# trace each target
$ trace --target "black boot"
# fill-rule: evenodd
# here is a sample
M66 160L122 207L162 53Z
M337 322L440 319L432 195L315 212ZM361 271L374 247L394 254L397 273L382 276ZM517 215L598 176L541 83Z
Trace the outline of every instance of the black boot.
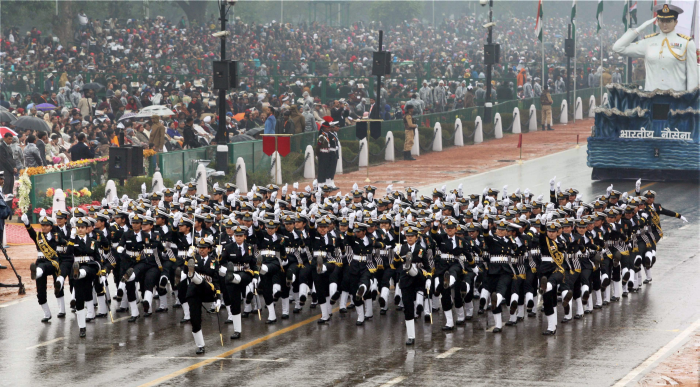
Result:
M404 151L404 160L416 160L416 159L412 157L411 152L412 151Z
M547 125L548 129L546 130L553 131L554 130L550 124Z
M542 131L546 131L546 127L545 124L542 124Z

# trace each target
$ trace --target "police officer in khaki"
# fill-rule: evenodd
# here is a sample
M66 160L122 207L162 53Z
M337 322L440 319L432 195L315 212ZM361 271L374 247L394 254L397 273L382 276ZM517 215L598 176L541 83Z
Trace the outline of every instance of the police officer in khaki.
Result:
M645 90L652 91L657 89L664 90L684 91L697 89L699 82L699 76L696 46L691 37L674 32L676 26L678 22L678 15L684 11L675 5L667 4L659 4L653 9L657 14L657 18L649 20L636 29L629 29L613 46L613 50L620 54L632 57L644 58L646 71ZM642 31L654 22L656 21L661 31L653 34L647 35L643 39L633 42Z
M404 160L417 160L411 156L411 151L414 143L415 129L417 128L417 124L414 124L412 116L413 114L413 105L408 105L405 109L404 125L405 133L404 152L403 150Z

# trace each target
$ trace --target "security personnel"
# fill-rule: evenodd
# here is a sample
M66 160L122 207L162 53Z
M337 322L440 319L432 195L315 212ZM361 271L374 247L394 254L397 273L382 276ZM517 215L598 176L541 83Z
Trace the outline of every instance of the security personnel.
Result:
M344 247L340 239L329 233L329 229L332 222L329 217L325 216L319 219L315 222L311 219L309 231L310 236L307 244L315 262L316 270L312 270L312 276L317 295L318 303L321 307L322 317L318 320L318 324L326 324L330 319L331 310L329 289L330 281L330 275L336 270L342 270L342 261L341 252Z
M76 314L81 338L86 337L86 321L87 311L85 307L86 302L92 302L92 294L93 282L97 274L101 269L99 263L100 255L98 242L87 235L88 221L84 218L80 218L75 222L76 232L71 231L71 239L67 245L73 247L74 261L72 267L71 277L75 284Z
M218 314L221 303L220 292L218 286L219 282L216 278L225 276L227 271L226 267L220 265L218 258L212 251L213 239L209 234L205 237L199 238L196 243L197 252L194 246L190 247L187 252L188 259L186 263L188 283L186 300L190 307L192 333L197 349L196 354L200 355L205 353L205 344L202 331L202 304L216 302L215 311Z
M384 244L375 237L367 232L368 225L360 222L354 223L351 217L349 226L353 225L352 231L348 231L347 235L344 241L346 247L350 247L352 255L347 273L343 276L341 287L355 296L353 300L358 317L355 325L363 325L365 320L365 306L368 305L371 307L370 284L372 273L376 271L376 263L374 260L374 250L384 248Z
M180 322L182 324L189 323L191 318L189 305L186 298L187 294L187 289L190 282L186 272L185 263L188 250L195 242L193 230L194 224L192 219L179 213L174 216L172 236L172 242L177 247L176 262L176 267L173 276L173 285L177 290L177 300L174 305L174 308L182 307L183 311L183 317Z
M274 324L277 320L274 307L281 294L281 279L278 273L282 273L282 263L287 260L286 246L286 241L281 235L277 233L279 222L273 219L264 221L265 231L261 230L257 232L257 247L256 258L259 265L260 281L259 286L265 302L268 312L268 318L265 324Z
M225 279L226 287L226 291L231 302L231 310L234 332L230 339L240 339L242 330L241 317L241 301L245 293L246 287L255 279L259 279L259 271L254 253L256 247L245 241L247 226L236 225L230 228L234 234L234 241L225 245L220 256L220 265L225 265L227 269Z
M401 268L398 285L402 290L402 296L404 307L404 317L407 333L407 338L406 345L411 347L415 342L415 327L416 309L418 305L422 305L422 298L423 290L429 291L430 285L426 286L426 279L433 270L432 263L426 249L418 241L419 229L414 226L408 226L404 232L406 241L394 249L395 258L401 260Z
M66 246L67 242L58 231L54 229L54 220L44 215L39 218L39 222L41 225L41 232L37 233L30 225L27 215L23 214L21 218L30 237L35 243L37 250L37 260L30 265L31 279L36 280L37 292L37 299L44 312L44 317L41 321L45 323L51 319L51 314L50 309L47 303L47 276L53 276L55 283L60 274L59 256L57 252L59 246ZM65 305L61 296L58 303L59 309L58 318L65 318ZM55 286L54 292L58 292L61 288Z
M142 232L143 215L134 214L130 221L133 228L123 234L117 249L118 253L125 254L126 258L124 263L126 268L124 270L125 273L121 279L117 291L117 296L122 297L125 290L126 292L131 316L127 321L134 322L138 319L139 315L138 307L136 301L136 289L134 280L136 279L133 268L136 264L140 262L144 243ZM117 312L122 311L118 308Z
M678 15L684 11L677 6L669 4L659 4L654 7L657 17L649 20L635 29L629 28L613 46L613 51L626 56L638 58L644 58L646 72L645 83L645 91L661 90L688 91L695 89L699 86L696 45L691 37L674 32L678 22ZM641 32L656 21L661 31L653 34L647 35L642 40L634 41Z
M488 261L488 270L486 278L486 290L490 294L491 302L491 309L495 320L494 333L498 333L502 331L502 326L501 305L507 298L510 291L512 278L514 274L511 264L516 263L515 258L515 251L518 247L515 241L507 235L507 230L510 223L502 219L496 226L496 236L484 234L484 242L489 254ZM482 222L482 229L488 230L488 220L484 219ZM517 307L517 296L514 303Z
M110 225L109 230L109 236L112 248L111 251L115 261L115 267L113 271L113 279L115 284L120 284L122 278L126 271L130 266L130 259L126 254L117 252L122 237L124 233L130 230L130 226L128 213L117 208L113 216L113 221ZM124 288L122 288L122 291L117 290L117 294L114 297L116 301L121 302L121 306L115 311L120 312L126 311L126 299L122 300Z
M330 178L331 174L330 167L331 159L335 157L333 150L332 136L330 133L331 127L329 121L324 121L321 125L321 132L318 137L316 147L316 153L318 156L318 166L319 164L317 180L322 184L326 182Z
M142 241L142 248L134 266L128 270L125 276L128 288L130 282L138 281L143 287L144 294L142 303L145 317L151 316L153 312L153 291L159 281L163 268L162 260L167 258L165 255L165 248L160 239L161 234L153 232L154 219L148 216L142 216L142 229L140 233L140 237ZM138 317L138 311L136 317L129 321L134 322ZM132 309L132 317L134 315Z
M543 298L544 312L547 319L547 328L543 333L544 336L555 335L557 326L557 287L563 284L565 274L563 266L564 254L565 253L563 244L557 243L561 226L558 222L552 221L553 213L549 212L542 221L542 215L537 215L536 224L540 224L539 241L538 240L541 257L541 263L537 269L539 278L540 292Z
M54 289L59 305L59 315L61 310L65 314L64 294L65 280L69 278L73 262L73 254L68 251L68 244L72 231L71 225L68 221L69 212L58 209L55 213L56 223L55 229L60 232L60 236L66 241L66 245L57 245L57 252L59 256L60 276L58 276L54 284ZM74 305L74 300L71 300L71 309ZM72 290L73 285L71 281L69 290Z
M288 319L289 315L290 293L298 293L299 288L298 281L298 274L300 269L303 265L301 255L305 248L305 244L304 240L295 229L296 214L292 213L287 213L280 218L284 228L279 229L279 234L284 238L287 257L287 262L282 266L284 278L279 280L281 287L282 319ZM291 291L296 287L296 292Z
M168 311L167 289L166 287L169 281L174 289L174 273L177 266L177 245L173 243L172 239L173 235L170 228L169 224L171 217L166 210L156 209L155 224L153 227L153 234L157 236L164 248L163 255L159 257L162 267L162 269L157 288L159 305L155 312L158 313L163 313Z

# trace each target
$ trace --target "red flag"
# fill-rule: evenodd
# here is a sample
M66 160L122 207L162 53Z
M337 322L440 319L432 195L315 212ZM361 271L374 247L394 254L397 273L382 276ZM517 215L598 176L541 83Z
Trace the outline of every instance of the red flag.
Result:
M277 150L280 156L284 157L290 153L291 149L290 141L290 137L286 136L282 136L277 138Z
M517 148L521 148L522 146L522 142L523 136L522 138L522 133L520 133L519 137L519 141L517 147Z
M263 144L263 151L266 155L271 156L272 156L275 151L275 136L262 136Z

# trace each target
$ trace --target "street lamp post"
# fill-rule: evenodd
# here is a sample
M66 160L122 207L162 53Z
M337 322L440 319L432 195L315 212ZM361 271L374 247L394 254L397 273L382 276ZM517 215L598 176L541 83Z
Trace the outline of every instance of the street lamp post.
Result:
M492 122L492 105L491 101L492 81L492 61L486 62L486 90L484 108L484 114L483 123L488 124ZM487 45L488 47L492 47L492 41L493 35L492 31L493 27L493 14L492 10L493 4L493 0L489 0L489 12Z
M217 144L227 144L226 127L226 96L227 88L220 88L219 90L217 102L218 106L217 107L219 119L218 124L218 130L215 137ZM226 61L226 40L227 36L224 34L226 30L227 15L230 7L236 4L236 0L219 0L220 21L221 23L220 31L222 34L220 41L220 61Z

